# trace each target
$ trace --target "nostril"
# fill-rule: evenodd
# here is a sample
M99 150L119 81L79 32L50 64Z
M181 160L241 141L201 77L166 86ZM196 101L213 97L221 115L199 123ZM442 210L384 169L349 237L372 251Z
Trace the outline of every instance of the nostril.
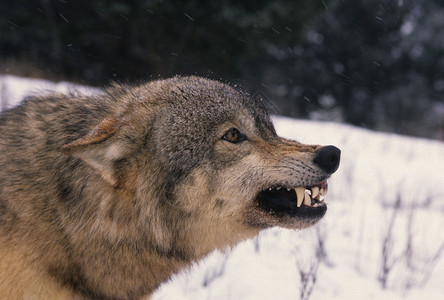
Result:
M337 147L333 146L325 146L318 150L314 159L313 158L313 162L319 165L325 172L329 173L333 173L338 169L340 160L340 156L341 152Z

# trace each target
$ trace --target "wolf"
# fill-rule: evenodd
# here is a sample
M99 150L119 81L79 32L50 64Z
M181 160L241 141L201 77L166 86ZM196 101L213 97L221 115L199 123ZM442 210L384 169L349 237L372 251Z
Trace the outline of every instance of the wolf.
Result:
M323 217L327 209L324 199L328 187L327 180L339 167L340 150L333 146L306 145L280 137L276 133L264 103L227 84L195 76L177 77L136 85L114 84L98 95L50 94L29 97L18 106L2 113L0 117L0 299L147 299L164 281L217 249L225 249L256 235L262 230L276 226L301 230L312 225Z

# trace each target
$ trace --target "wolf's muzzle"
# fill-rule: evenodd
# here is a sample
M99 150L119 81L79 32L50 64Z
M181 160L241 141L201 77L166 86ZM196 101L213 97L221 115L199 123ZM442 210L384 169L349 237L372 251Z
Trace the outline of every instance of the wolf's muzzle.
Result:
M337 147L333 146L327 146L320 148L316 153L316 155L313 161L315 163L322 169L329 174L333 173L338 169L340 161L340 156L341 152Z

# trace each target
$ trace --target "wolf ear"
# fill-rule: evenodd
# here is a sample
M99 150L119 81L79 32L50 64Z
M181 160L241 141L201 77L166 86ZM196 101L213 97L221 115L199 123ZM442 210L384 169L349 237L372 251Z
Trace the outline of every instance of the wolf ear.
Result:
M84 136L72 142L61 147L62 152L80 158L94 169L110 184L117 187L117 177L113 166L116 159L121 158L125 152L123 146L116 143L100 146L96 146L115 134L121 126L121 122L115 119L106 118Z
M114 134L120 127L120 123L116 119L112 119L106 118L91 130L87 135L72 142L66 145L61 148L63 152L68 153L75 151L80 148L80 149L90 145L98 143L108 138Z

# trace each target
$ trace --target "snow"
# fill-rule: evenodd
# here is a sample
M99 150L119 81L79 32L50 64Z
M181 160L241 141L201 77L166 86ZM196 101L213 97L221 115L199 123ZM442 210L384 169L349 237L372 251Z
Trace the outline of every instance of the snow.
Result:
M40 80L0 74L0 110L4 110L17 104L24 98L29 95L36 95L53 91L68 93L75 92L79 94L85 94L98 93L101 91L96 88L82 86L68 82L60 82L56 83L46 80Z
M375 132L342 124L296 120L277 116L273 120L279 134L302 142L338 146L342 151L341 166L329 181L328 212L318 226L302 231L295 231L276 228L263 232L255 239L242 243L233 249L214 253L191 269L175 276L155 293L153 300L170 299L219 299L274 299L388 299L393 300L444 299L444 257L444 235L441 229L444 225L444 143L435 141ZM46 81L6 76L0 76L0 107L5 108L15 104L27 94L54 89L65 92L80 88L85 93L99 93L99 90L76 86L65 82L56 84ZM387 277L385 290L380 282L383 241L388 236L388 264L393 264ZM309 273L306 292L312 289L311 295L301 296L301 272Z

